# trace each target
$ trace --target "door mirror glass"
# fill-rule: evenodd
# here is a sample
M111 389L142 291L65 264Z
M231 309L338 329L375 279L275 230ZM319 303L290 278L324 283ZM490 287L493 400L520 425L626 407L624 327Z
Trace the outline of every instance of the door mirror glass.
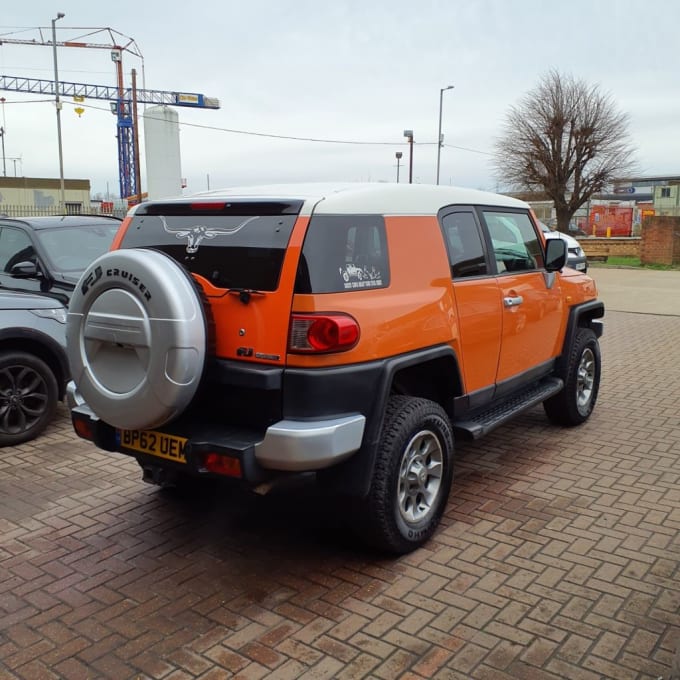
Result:
M562 270L561 269L565 266L567 257L567 249L565 241L560 238L550 238L546 242L545 269L549 272Z

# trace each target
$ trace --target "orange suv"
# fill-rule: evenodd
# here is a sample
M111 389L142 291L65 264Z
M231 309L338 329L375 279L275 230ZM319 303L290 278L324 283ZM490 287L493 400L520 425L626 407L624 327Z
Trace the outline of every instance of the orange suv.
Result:
M603 307L592 279L582 274L560 275L567 256L563 240L545 240L526 203L500 195L441 186L372 184L308 185L234 189L181 199L146 202L131 209L109 251L92 263L80 279L68 311L67 340L72 376L68 394L75 431L104 450L126 453L138 460L145 481L171 486L194 478L229 477L263 490L283 476L315 472L318 482L347 499L357 529L372 544L397 553L416 549L432 535L444 511L452 481L454 437L477 438L540 402L551 421L576 426L588 419L598 395Z

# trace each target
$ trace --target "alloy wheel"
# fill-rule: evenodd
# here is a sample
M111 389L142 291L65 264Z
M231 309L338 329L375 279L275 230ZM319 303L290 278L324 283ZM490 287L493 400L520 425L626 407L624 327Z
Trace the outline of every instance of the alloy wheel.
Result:
M437 437L431 430L423 430L414 435L407 445L401 463L398 481L398 501L399 511L402 517L406 522L413 523L419 522L426 518L435 506L441 488L443 471L443 450Z
M33 427L43 416L48 406L49 396L48 386L43 376L30 367L19 365L11 365L0 369L0 429L7 434L19 434Z

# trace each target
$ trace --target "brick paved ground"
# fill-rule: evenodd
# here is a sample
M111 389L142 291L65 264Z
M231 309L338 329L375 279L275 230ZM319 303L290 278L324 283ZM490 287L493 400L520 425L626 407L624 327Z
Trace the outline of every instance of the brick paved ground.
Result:
M539 408L480 442L459 446L454 491L440 531L427 547L400 559L385 559L357 546L341 527L333 508L306 484L264 498L210 491L193 498L172 497L142 483L133 460L114 454L107 455L74 438L65 416L38 442L0 451L0 677L25 679L148 678L381 678L523 679L670 678L673 654L680 639L680 461L680 318L615 312L608 313L603 341L604 379L597 411L584 427L567 431L548 425Z

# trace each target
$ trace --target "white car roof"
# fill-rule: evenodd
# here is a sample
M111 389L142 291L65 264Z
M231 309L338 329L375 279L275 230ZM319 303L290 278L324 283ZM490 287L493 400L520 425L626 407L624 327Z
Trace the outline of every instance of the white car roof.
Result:
M579 241L570 235L563 232L555 231L551 230L546 224L539 220L538 223L541 229L544 233L545 238L560 238L566 242L568 248L576 248L580 247Z
M450 205L479 205L530 209L527 203L507 196L471 189L439 185L383 183L359 183L338 182L330 183L282 184L231 188L202 192L191 197L173 200L168 202L183 201L190 199L227 199L243 198L305 200L305 205L301 214L310 214L313 209L316 214L348 214L427 215L436 214L442 207Z

